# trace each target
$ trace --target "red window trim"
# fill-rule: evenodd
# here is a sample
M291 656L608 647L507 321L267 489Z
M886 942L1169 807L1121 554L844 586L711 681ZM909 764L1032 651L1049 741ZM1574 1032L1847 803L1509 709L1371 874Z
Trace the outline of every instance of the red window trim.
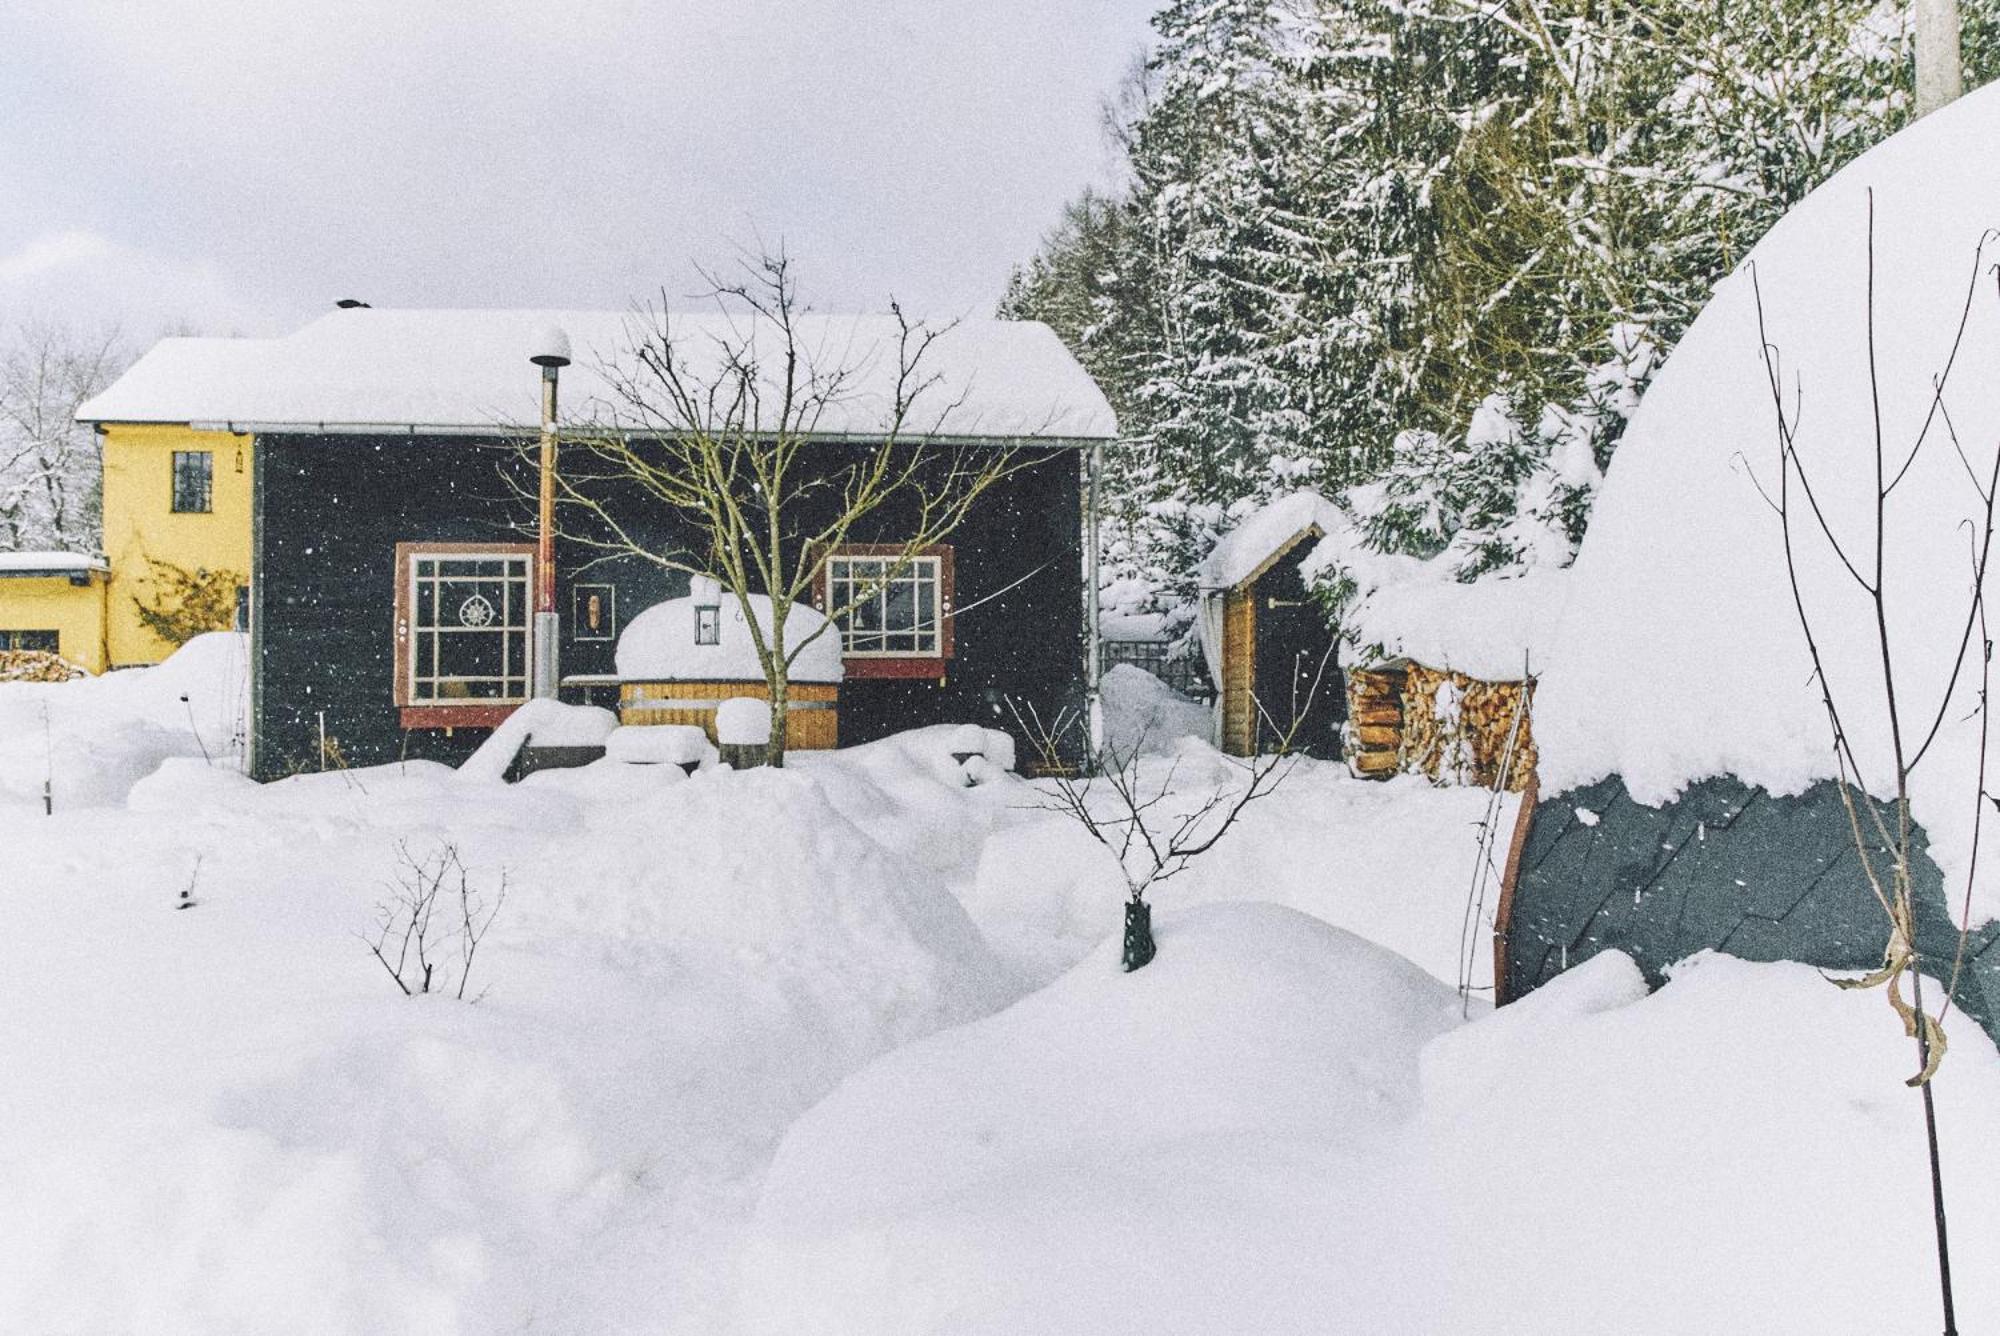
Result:
M419 555L444 554L526 556L528 560L528 590L534 591L536 545L517 543L398 542L395 553L395 587L392 632L394 646L392 695L404 730L467 727L495 727L509 717L523 702L498 702L470 699L463 704L412 701L410 690L410 561ZM530 635L528 650L530 656L529 675L532 681L533 639Z
M893 557L902 556L936 558L939 563L939 652L935 655L875 656L849 656L843 651L844 674L847 679L943 679L955 654L955 557L951 544L935 544L907 550L902 544L850 544L830 548L820 565L814 593L816 607L823 612L829 607L830 565L835 557Z

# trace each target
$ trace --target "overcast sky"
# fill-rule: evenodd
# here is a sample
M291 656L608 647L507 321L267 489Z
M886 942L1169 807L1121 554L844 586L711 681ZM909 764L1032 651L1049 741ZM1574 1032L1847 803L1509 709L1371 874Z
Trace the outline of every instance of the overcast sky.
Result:
M282 333L348 296L383 305L624 307L664 286L677 299L696 287L688 262L727 260L739 246L784 241L819 309L880 309L891 293L922 314L985 313L1067 197L1114 174L1099 110L1144 46L1154 0L498 0L461 4L427 0L13 0L0 47L0 326L32 313L84 323L115 319L141 345L171 321L205 332Z

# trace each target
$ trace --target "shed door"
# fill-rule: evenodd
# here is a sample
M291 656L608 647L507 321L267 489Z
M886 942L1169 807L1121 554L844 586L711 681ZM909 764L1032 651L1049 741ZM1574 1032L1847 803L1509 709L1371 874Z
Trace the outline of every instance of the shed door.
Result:
M1257 751L1273 745L1297 717L1303 716L1294 739L1294 749L1327 760L1341 757L1340 733L1346 712L1345 692L1333 634L1316 602L1309 597L1299 572L1298 560L1283 560L1258 580L1255 590L1256 625L1254 687L1257 700Z

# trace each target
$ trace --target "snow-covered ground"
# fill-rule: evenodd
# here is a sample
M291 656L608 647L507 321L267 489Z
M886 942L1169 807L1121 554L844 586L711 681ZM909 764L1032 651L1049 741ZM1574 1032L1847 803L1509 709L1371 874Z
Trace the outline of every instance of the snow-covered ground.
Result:
M756 773L605 764L505 783L428 764L303 775L264 787L202 760L204 701L236 702L229 637L198 644L162 669L66 686L0 689L0 1332L1227 1331L1543 1332L1900 1329L1929 1302L1922 1164L1908 1049L1878 997L1841 994L1804 969L1703 958L1654 997L1612 956L1495 1015L1454 991L1484 795L1306 762L1191 870L1159 887L1160 958L1134 976L1117 971L1118 869L1036 786L986 769L968 786L954 729L930 729ZM445 942L442 996L407 998L368 949L405 857L430 866L450 846L496 915L458 1002L459 943ZM1961 1255L1991 1255L2000 1225L1984 1185L2000 1123L2000 1059L1963 1023L1938 1086ZM1168 820L1242 774L1199 742L1151 743L1140 772ZM1962 1266L1959 1309L1968 1331L2000 1319L1991 1269ZM22 718L73 768L48 818Z

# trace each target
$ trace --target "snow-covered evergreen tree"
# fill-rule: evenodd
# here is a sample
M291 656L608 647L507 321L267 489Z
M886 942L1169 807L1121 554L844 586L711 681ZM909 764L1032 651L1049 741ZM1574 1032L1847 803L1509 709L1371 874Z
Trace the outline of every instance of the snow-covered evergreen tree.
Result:
M1169 0L1154 20L1160 38L1119 122L1130 175L1120 195L1080 200L1009 291L1008 313L1050 319L1108 391L1128 437L1112 464L1114 569L1151 584L1162 606L1187 601L1198 559L1216 534L1262 499L1305 485L1344 495L1383 550L1443 559L1460 578L1568 560L1583 529L1592 492L1644 384L1722 276L1793 202L1911 115L1912 23L1908 0L1536 0ZM1989 78L2000 64L2000 15L1968 8L1962 38L1968 82Z

